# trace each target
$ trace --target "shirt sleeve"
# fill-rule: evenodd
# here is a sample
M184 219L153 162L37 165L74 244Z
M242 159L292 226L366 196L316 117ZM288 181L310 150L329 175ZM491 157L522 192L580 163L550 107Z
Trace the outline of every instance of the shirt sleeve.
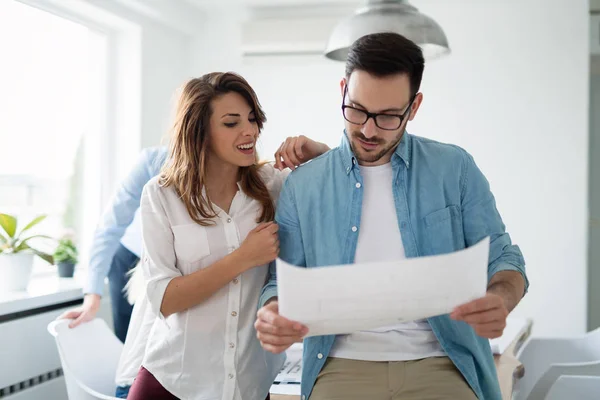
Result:
M519 272L525 281L525 290L527 291L529 284L526 274L524 258L519 247L513 244L497 209L495 199L490 189L489 183L474 161L471 155L465 152L465 166L463 174L461 197L461 204L463 219L463 227L467 246L471 246L488 236L490 237L490 251L488 269L488 281L498 272L507 270Z
M140 155L136 163L128 175L122 182L108 205L95 231L92 243L87 285L84 289L84 293L94 293L102 296L104 287L104 280L109 272L112 261L120 242L127 228L131 223L140 205L140 199L144 185L152 178L159 173L161 162L157 162L158 158L164 158L164 150L145 149Z
M182 275L180 271L176 266L176 257L174 249L174 238L165 209L165 199L155 181L144 189L141 202L142 234L144 249L144 258L141 264L146 283L147 298L154 313L161 318L165 318L160 311L166 288L172 279Z
M283 185L277 206L275 221L279 226L279 230L280 250L279 257L283 260L293 265L298 266L305 267L306 265L297 208L295 203L292 179L288 179ZM267 285L263 288L258 306L263 306L270 299L277 296L277 287L276 264L272 262L269 268L269 275Z

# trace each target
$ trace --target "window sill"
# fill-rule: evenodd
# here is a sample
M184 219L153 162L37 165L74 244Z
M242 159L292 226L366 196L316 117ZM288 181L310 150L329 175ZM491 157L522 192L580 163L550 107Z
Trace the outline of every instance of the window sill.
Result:
M83 299L83 285L85 276L85 272L76 270L74 278L59 278L56 269L52 269L48 271L33 273L28 287L26 291L4 292L0 293L0 317L5 315L18 313L38 308L46 307L78 300Z

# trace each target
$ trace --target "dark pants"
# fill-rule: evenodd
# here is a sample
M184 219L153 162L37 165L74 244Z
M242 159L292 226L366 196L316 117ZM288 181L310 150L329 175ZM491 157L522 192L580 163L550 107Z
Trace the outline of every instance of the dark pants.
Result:
M114 328L116 336L124 343L125 340L132 312L133 306L129 304L123 291L124 287L128 280L127 273L138 264L139 258L120 243L119 246L113 258L108 276L109 282L111 301Z
M131 400L178 400L178 398L166 390L151 373L142 366L130 390L127 398Z
M125 398L132 400L179 400L178 398L166 390L156 379L153 375L142 366L131 388L127 390L128 394ZM270 394L268 394L265 400L270 400ZM119 392L119 388L116 393L125 393L123 392Z

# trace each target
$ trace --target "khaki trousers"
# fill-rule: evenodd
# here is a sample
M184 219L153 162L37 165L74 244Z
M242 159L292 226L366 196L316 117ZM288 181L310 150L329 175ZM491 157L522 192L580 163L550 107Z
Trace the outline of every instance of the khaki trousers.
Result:
M470 400L477 399L475 394L457 369L448 357L434 357L419 360L395 362L377 362L352 360L337 358L329 358L316 381L310 400Z

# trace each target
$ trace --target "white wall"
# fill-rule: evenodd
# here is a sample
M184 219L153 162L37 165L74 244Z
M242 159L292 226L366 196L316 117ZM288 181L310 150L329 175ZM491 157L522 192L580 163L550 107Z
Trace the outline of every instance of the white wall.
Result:
M471 1L414 0L413 4L437 20L447 33L453 52L451 57L427 64L422 90L425 94L425 101L417 119L409 128L412 133L463 146L471 152L490 181L506 225L515 242L520 245L526 258L531 285L530 292L515 311L517 315L532 317L535 323L534 334L544 336L581 334L586 328L588 113L589 53L588 46L589 12L588 3L569 0L555 0L552 5L540 0L508 1ZM255 87L269 119L263 138L264 155L269 156L285 136L301 132L334 145L338 143L342 124L339 85L344 66L316 57L265 57L246 60L242 71Z
M142 41L142 124L141 147L155 146L161 143L167 137L171 122L172 112L177 88L187 79L191 57L190 53L191 39L177 32L159 25L147 23L144 27Z

